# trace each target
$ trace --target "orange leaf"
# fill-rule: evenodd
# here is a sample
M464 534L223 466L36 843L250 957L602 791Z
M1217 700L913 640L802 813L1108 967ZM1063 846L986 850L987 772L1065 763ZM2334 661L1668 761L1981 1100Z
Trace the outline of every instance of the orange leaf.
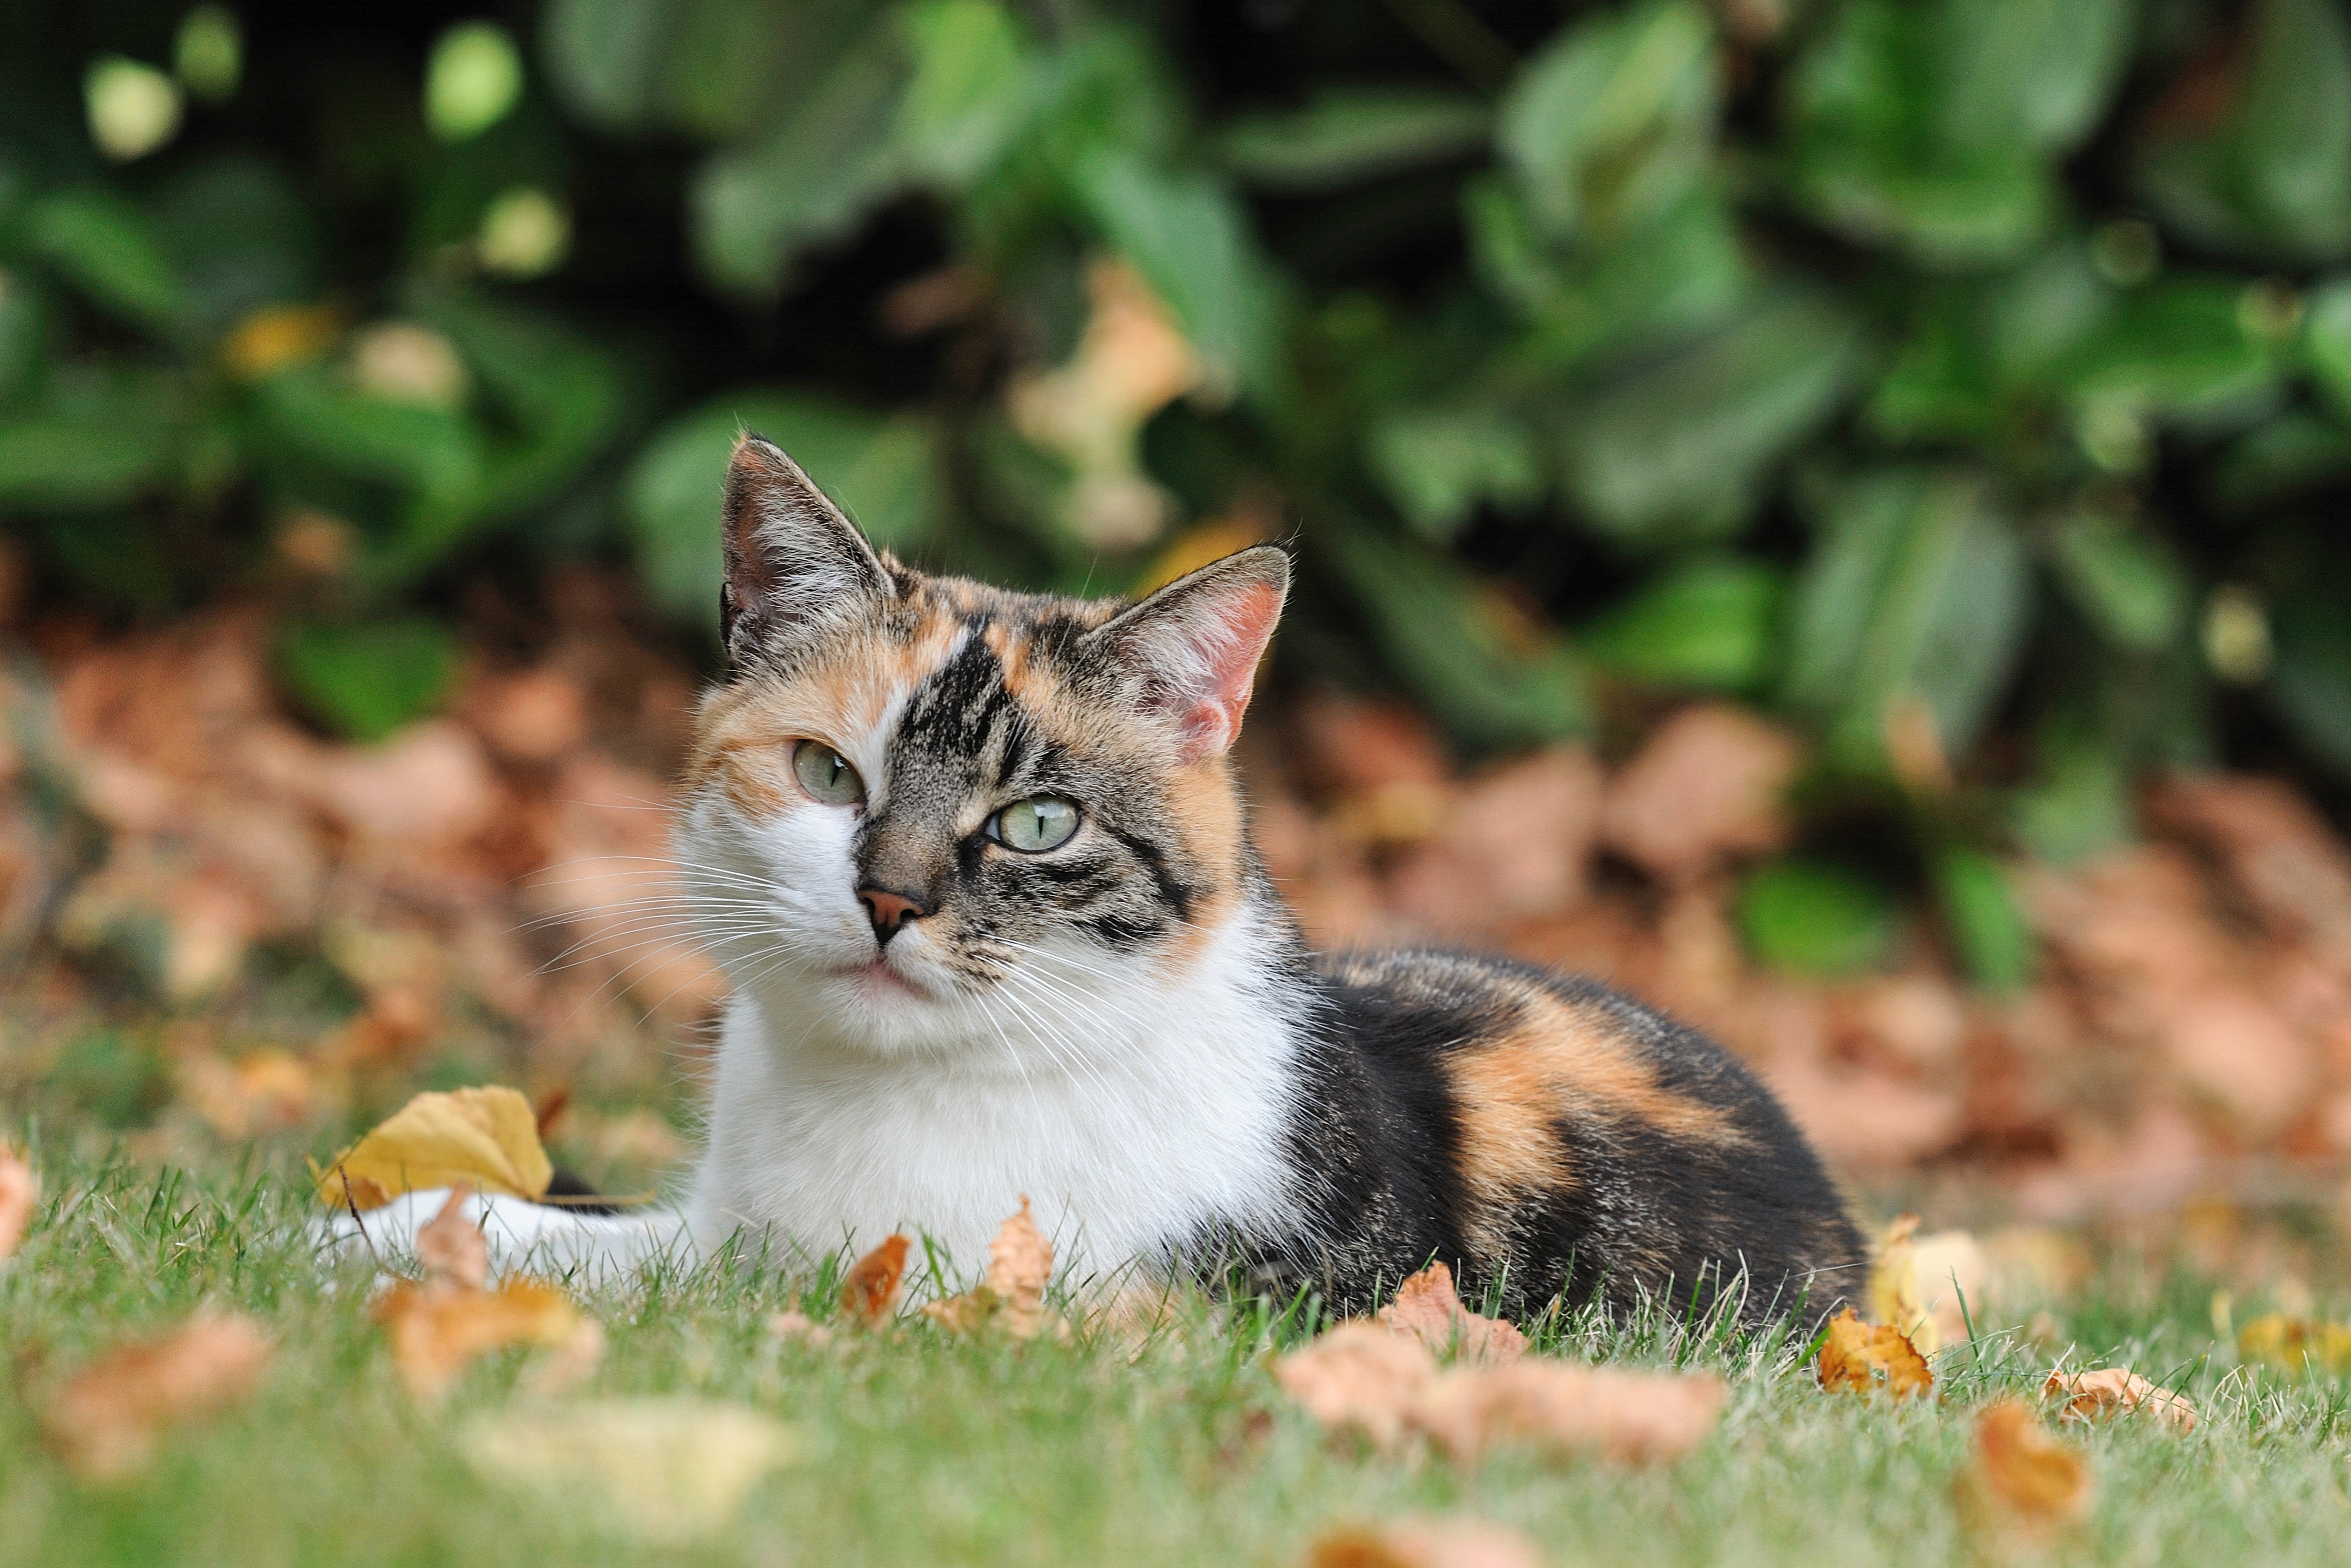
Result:
M1308 1568L1541 1568L1542 1557L1533 1543L1517 1532L1469 1521L1402 1520L1383 1526L1345 1529L1326 1533L1312 1544L1307 1557Z
M1491 1447L1521 1444L1564 1451L1595 1451L1619 1461L1639 1462L1677 1458L1696 1446L1713 1429L1726 1396L1721 1381L1710 1376L1632 1371L1530 1359L1509 1366L1452 1371L1440 1376L1423 1394L1413 1414L1414 1422L1455 1460L1472 1463Z
M1403 1282L1390 1304L1377 1312L1375 1320L1394 1331L1414 1336L1435 1353L1457 1352L1461 1360L1504 1364L1517 1360L1526 1349L1523 1336L1513 1324L1472 1313L1460 1301L1448 1266L1436 1262Z
M1273 1375L1284 1390L1325 1428L1361 1430L1381 1448L1394 1447L1406 1432L1420 1397L1437 1374L1434 1357L1419 1340L1361 1321L1341 1324L1300 1349L1280 1356L1272 1364Z
M417 1230L414 1238L414 1251L429 1280L442 1280L470 1290L482 1290L487 1283L488 1256L486 1241L481 1227L465 1215L465 1205L472 1189L458 1186L434 1218Z
M38 1193L38 1178L28 1163L13 1150L0 1145L0 1262L4 1262L16 1251L27 1229Z
M113 1480L141 1468L152 1459L161 1431L238 1402L253 1392L274 1352L256 1322L241 1314L202 1313L168 1334L117 1346L64 1383L44 1404L42 1423L68 1467L89 1480Z
M1849 1307L1830 1321L1817 1366L1823 1389L1865 1393L1882 1388L1898 1397L1930 1393L1934 1380L1932 1371L1908 1338L1893 1326L1865 1324Z
M1017 1338L1033 1339L1046 1324L1043 1293L1051 1277L1054 1255L1051 1244L1033 1222L1029 1196L1022 1195L1019 1210L1004 1222L990 1245L988 1268L982 1284L976 1290L925 1305L923 1315L955 1333L970 1332L988 1323L998 1324Z
M854 1263L844 1278L841 1300L843 1314L853 1324L874 1327L892 1320L903 1292L904 1269L910 1242L904 1235L893 1234Z
M2147 1378L2122 1367L2071 1373L2053 1370L2043 1386L2043 1398L2065 1400L2060 1419L2070 1422L2089 1421L2109 1414L2147 1411L2165 1428L2183 1435L2194 1430L2199 1418L2191 1403L2179 1395L2159 1388Z
M2002 1398L1987 1407L1977 1418L1974 1456L1957 1481L1962 1499L1987 1522L2037 1534L2080 1517L2088 1508L2094 1490L2085 1460L2078 1451L2051 1436L2031 1407L2013 1398Z
M494 1350L516 1345L564 1345L578 1333L580 1318L571 1301L558 1288L534 1281L510 1278L495 1292L471 1289L442 1280L421 1285L396 1282L379 1297L372 1311L390 1339L396 1369L412 1392L423 1398L439 1398L475 1358Z

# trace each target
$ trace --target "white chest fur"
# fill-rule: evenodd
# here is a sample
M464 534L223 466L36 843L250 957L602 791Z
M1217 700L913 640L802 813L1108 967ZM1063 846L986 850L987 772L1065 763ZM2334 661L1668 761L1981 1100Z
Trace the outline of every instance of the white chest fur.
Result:
M1194 1238L1204 1225L1234 1225L1259 1235L1292 1233L1297 1192L1283 1150L1294 1075L1295 1023L1249 961L1259 935L1245 911L1214 935L1179 977L1113 994L1066 981L1051 999L975 1009L969 1038L920 1053L875 1054L811 1022L827 1012L787 978L740 988L726 1017L711 1091L706 1148L688 1210L705 1241L740 1229L820 1253L844 1244L862 1251L893 1231L928 1234L966 1272L984 1265L987 1240L1024 1194L1077 1275L1108 1272Z

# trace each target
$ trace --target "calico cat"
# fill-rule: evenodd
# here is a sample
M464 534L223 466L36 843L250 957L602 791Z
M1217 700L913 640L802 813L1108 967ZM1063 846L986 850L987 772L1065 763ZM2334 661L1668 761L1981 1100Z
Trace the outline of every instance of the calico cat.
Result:
M1560 1296L1629 1307L1646 1293L1689 1306L1743 1272L1745 1316L1821 1311L1856 1284L1863 1248L1830 1179L1771 1095L1698 1033L1594 984L1497 960L1425 950L1322 960L1309 954L1253 848L1229 753L1290 583L1285 553L1260 545L1202 568L1134 604L1032 596L920 573L874 550L782 450L746 436L725 476L722 624L730 672L704 700L682 790L676 855L710 951L733 981L711 1081L705 1147L682 1222L703 1248L740 1231L822 1249L919 1228L969 1264L1023 1193L1081 1271L1239 1267L1278 1291L1310 1285L1340 1309L1359 1309L1434 1259L1520 1313ZM592 1219L507 1203L492 1233L508 1250L625 1262L663 1241L662 1221ZM386 1222L411 1225L440 1200L423 1194Z

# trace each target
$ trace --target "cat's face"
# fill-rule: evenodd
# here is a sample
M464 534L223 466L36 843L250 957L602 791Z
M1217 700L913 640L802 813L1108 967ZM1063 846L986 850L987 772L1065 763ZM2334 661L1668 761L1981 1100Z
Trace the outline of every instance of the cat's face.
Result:
M780 450L747 437L729 463L726 504L726 583L721 611L733 671L703 702L678 839L705 935L737 985L758 994L778 1035L881 1052L984 1048L987 1038L1067 1033L1089 1011L1132 1006L1140 981L1193 962L1242 896L1248 857L1241 810L1227 758L1287 587L1287 558L1267 546L1226 558L1133 607L1016 594L917 573L875 553Z

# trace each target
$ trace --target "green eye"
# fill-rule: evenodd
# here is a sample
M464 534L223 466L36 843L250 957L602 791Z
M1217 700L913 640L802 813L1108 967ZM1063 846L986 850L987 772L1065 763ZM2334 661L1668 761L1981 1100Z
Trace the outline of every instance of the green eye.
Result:
M799 784L814 800L830 805L854 805L864 798L862 780L853 767L833 749L815 741L804 740L796 742L792 756L792 766Z
M995 820L996 836L1008 847L1025 853L1039 853L1060 847L1072 836L1080 823L1080 812L1074 804L1055 796L1040 795L1019 801L1002 809Z

